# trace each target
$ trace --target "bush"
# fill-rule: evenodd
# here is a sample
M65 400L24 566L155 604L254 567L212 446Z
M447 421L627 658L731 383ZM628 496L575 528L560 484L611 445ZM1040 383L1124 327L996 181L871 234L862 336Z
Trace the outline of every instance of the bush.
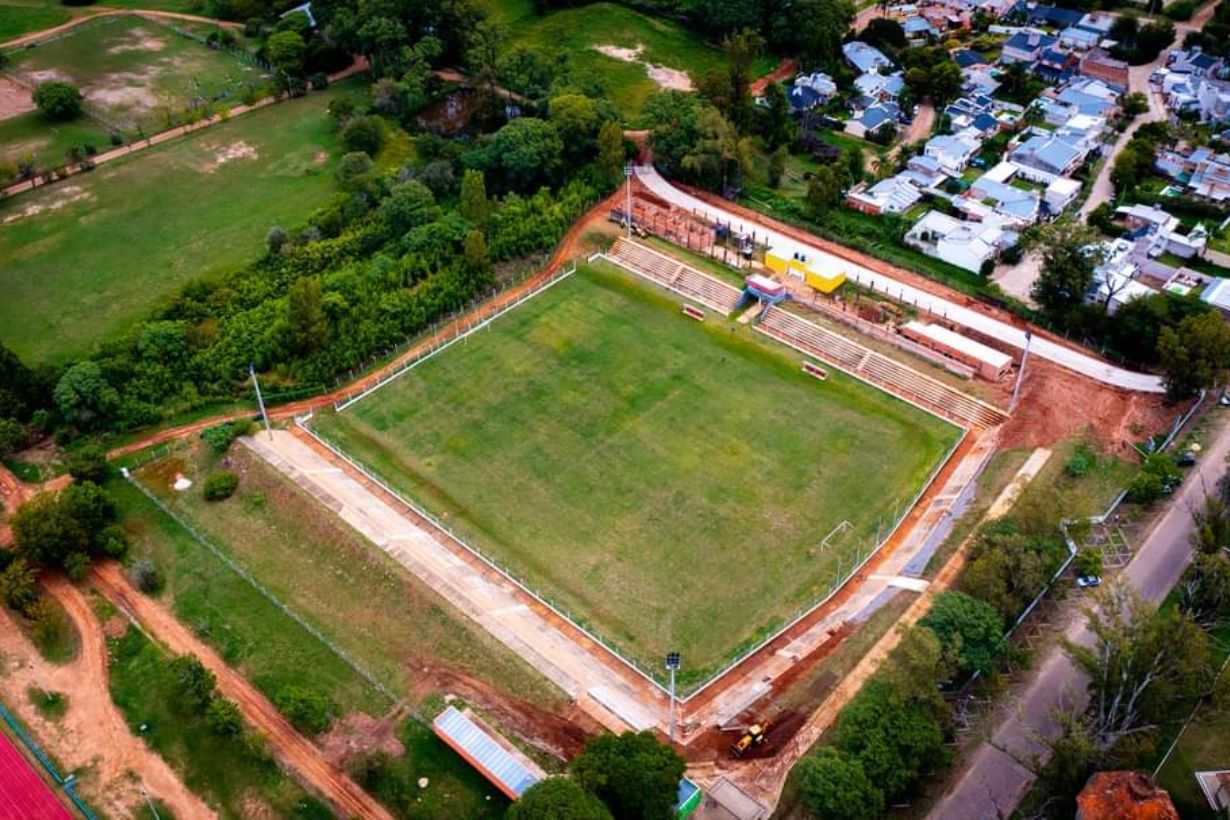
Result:
M383 121L380 117L371 115L352 118L342 130L342 140L348 152L362 152L370 156L377 154L384 140L385 134L385 127Z
M205 719L211 730L218 735L234 737L241 734L244 726L242 716L236 703L224 697L217 696L211 700L205 712Z
M274 702L279 711L298 729L306 734L315 735L327 730L337 710L331 700L318 693L293 686L285 686L275 695Z
M88 481L102 485L110 476L111 470L107 461L106 452L97 445L88 445L83 447L70 457L68 464L69 473L78 481Z
M142 559L135 562L132 566L129 573L131 581L139 590L149 595L157 595L165 588L165 578L163 574L153 562L148 559Z
M229 498L237 488L239 481L237 474L229 470L224 470L213 473L207 477L204 486L204 498L208 501L220 501Z
M202 431L201 436L202 440L209 445L215 454L220 455L225 454L230 448L233 442L248 431L250 424L246 421L226 422Z
M1134 503L1145 505L1150 504L1173 491L1181 481L1182 475L1168 456L1163 453L1156 453L1147 457L1140 470L1129 485L1128 492L1128 500Z
M0 456L7 456L23 448L28 438L25 428L15 419L0 419Z
M1089 473L1096 465L1096 457L1085 444L1081 444L1076 449L1065 465L1065 471L1072 477L1079 478Z
M1102 552L1096 548L1090 547L1081 550L1077 555L1074 562L1075 571L1078 576L1092 576L1101 577L1104 570Z
M47 81L39 84L33 93L33 101L43 116L52 121L66 121L76 118L82 113L83 99L79 90L72 84L59 81Z
M313 90L320 91L327 89L329 86L329 80L327 75L323 72L315 72L310 79L310 85Z
M64 569L69 578L74 582L78 583L84 580L89 574L91 566L90 558L87 554L80 552L74 552L67 556L64 562Z
M1180 22L1185 22L1191 19L1195 10L1195 3L1190 0L1177 0L1165 8L1163 14L1172 20Z

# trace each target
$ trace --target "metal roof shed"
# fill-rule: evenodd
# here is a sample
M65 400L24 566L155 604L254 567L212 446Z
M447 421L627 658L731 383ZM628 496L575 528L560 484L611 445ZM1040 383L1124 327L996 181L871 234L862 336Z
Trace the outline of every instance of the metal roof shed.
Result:
M512 800L517 800L527 790L543 778L542 770L532 771L530 762L521 760L475 720L452 706L448 706L432 723L433 730L442 740L486 777Z

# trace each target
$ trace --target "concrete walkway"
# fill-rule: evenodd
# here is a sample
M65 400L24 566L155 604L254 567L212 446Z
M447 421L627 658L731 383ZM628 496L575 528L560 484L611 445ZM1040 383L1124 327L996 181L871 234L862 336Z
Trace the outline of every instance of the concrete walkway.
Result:
M755 225L756 234L789 254L799 253L827 268L843 272L856 283L885 293L894 299L932 313L1017 349L1023 349L1026 343L1025 331L973 309L965 307L899 280L821 250L817 246L805 244L788 235L759 223ZM1046 359L1077 373L1111 386L1147 393L1165 393L1161 377L1123 369L1079 350L1052 341L1036 334L1030 346L1031 354ZM740 226L749 223L747 218L707 203L675 187L650 166L637 166L636 176L651 192L679 208L693 212L707 219Z
M577 701L585 710L613 731L640 730L662 725L666 714L666 697L654 697L649 683L638 690L565 634L547 617L545 608L529 607L523 594L502 577L471 565L442 541L440 534L414 522L405 511L396 508L291 432L274 431L271 438L265 435L240 439L243 443L335 513L365 537L528 662Z

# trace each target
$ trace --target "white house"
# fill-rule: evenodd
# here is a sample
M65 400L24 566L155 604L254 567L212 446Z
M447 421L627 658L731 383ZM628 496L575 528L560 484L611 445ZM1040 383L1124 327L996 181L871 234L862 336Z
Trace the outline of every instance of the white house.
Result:
M965 132L955 135L940 135L932 138L924 145L924 155L937 161L944 172L952 176L959 176L966 168L973 157L977 154L981 147L980 141Z
M975 273L980 273L986 261L993 261L1001 251L1016 244L1019 239L1018 233L1006 229L994 220L979 222L965 222L936 211L929 211L910 230L905 237L905 243L929 255Z
M910 177L903 174L881 180L865 190L860 186L850 191L847 196L847 205L855 210L874 215L885 213L902 213L908 210L922 198L922 191L915 185Z
M851 41L843 45L842 49L845 59L861 73L872 73L877 72L882 68L892 68L893 64L891 60L876 48L866 43L859 41Z
M1051 215L1058 215L1068 208L1077 198L1081 190L1081 184L1078 180L1060 177L1049 183L1044 192L1043 199Z

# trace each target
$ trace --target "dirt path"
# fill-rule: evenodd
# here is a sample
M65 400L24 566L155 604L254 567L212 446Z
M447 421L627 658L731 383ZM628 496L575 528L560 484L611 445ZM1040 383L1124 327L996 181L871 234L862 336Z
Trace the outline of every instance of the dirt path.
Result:
M903 134L900 141L901 145L909 145L927 139L930 135L936 119L936 108L929 102L920 104L918 113Z
M267 739L275 758L307 788L321 796L345 817L392 818L388 812L341 771L327 762L321 750L294 729L267 698L220 658L214 650L195 637L184 625L163 607L132 587L115 563L97 565L91 577L95 586L110 600L176 654L194 654L216 675L219 693L236 702L246 721Z
M753 97L762 96L770 83L785 81L796 73L796 65L793 58L783 58L776 68L771 72L756 79L750 84L749 89Z
M43 746L69 770L79 773L83 792L91 804L113 816L131 816L133 807L144 802L139 790L143 786L182 818L210 818L216 815L202 800L186 788L170 766L131 732L122 714L111 700L108 684L107 650L103 629L82 593L60 576L50 576L44 581L47 591L63 605L82 641L77 659L61 666L48 663L26 639L6 611L0 609L0 690L6 703L23 719ZM41 717L28 701L27 689L33 687L66 694L69 706L62 720L53 722Z

